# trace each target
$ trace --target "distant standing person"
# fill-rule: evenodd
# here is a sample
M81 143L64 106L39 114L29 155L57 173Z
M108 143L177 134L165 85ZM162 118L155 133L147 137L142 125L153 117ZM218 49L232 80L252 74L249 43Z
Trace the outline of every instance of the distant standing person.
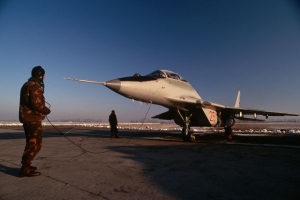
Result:
M37 168L31 165L34 158L40 150L42 146L42 120L44 120L46 115L50 114L50 109L45 106L44 89L45 70L41 66L37 66L32 69L31 74L32 76L28 80L22 87L20 93L19 118L20 122L23 123L23 126L26 138L26 144L22 158L22 166L18 177L28 177L37 176L42 173L36 171Z
M119 138L118 134L118 130L117 128L118 124L116 115L114 110L113 109L109 117L109 121L111 129L111 137Z

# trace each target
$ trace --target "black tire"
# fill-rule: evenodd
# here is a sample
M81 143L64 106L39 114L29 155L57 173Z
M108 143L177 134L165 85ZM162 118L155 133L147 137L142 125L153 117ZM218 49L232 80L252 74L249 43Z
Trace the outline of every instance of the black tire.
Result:
M189 142L194 142L195 140L195 135L193 133L189 132L188 137L189 135Z
M230 127L225 127L225 135L226 139L231 140L232 138L232 128Z
M182 133L183 141L187 142L191 142L195 141L195 137L193 133L190 132L189 128L187 129L184 127L183 126ZM187 130L187 134L186 132Z

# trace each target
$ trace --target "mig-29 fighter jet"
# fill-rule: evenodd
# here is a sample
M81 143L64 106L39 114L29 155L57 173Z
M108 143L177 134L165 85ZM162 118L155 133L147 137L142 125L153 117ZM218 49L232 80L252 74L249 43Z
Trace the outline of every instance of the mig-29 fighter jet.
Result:
M240 91L238 91L236 102L234 107L227 106L203 100L197 91L184 79L177 73L167 70L157 70L147 75L143 76L139 74L134 74L133 76L118 78L104 82L101 82L86 80L71 78L64 78L67 80L71 80L103 85L117 93L127 98L143 102L160 105L165 107L169 110L151 118L155 118L169 120L174 120L175 123L182 127L182 136L184 141L194 141L196 136L190 131L190 127L196 126L199 127L224 127L226 136L228 139L232 139L232 127L235 123L235 119L244 120L261 121L261 119L257 119L257 115L261 115L266 117L271 116L299 116L298 114L286 113L253 109L240 108ZM246 118L245 115L252 115L254 118Z

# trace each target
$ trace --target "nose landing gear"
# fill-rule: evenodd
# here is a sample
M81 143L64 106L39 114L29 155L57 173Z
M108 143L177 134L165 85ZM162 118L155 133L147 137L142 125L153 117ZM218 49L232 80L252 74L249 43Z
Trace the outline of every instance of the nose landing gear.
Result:
M187 142L191 142L195 141L195 136L191 131L190 133L190 129L186 124L184 127L183 125L182 132L182 136L184 141Z
M190 117L191 119L192 115L191 113L188 117L186 111L184 115L184 118L181 114L179 110L177 110L178 113L182 119L184 123L182 130L182 135L183 141L187 142L191 142L195 141L195 135L191 132L190 131L190 126L189 128L190 121Z

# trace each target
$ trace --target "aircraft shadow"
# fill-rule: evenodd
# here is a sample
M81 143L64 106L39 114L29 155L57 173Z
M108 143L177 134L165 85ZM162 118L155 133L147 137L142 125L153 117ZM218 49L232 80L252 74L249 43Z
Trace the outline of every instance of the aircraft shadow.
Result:
M300 177L299 171L296 166L299 166L300 162L298 156L284 157L289 150L285 151L272 149L261 152L261 148L249 147L231 146L219 144L211 145L196 144L196 145L138 146L112 147L109 149L124 154L127 159L131 159L139 163L143 166L141 172L150 182L176 199L208 199L253 199L257 198L270 199L283 198L292 199L297 196L299 187L291 187L292 183L298 181ZM285 172L284 177L277 174L283 171ZM296 149L294 153L300 151ZM272 194L267 191L273 191ZM278 190L279 184L281 188ZM258 185L262 186L260 189Z

